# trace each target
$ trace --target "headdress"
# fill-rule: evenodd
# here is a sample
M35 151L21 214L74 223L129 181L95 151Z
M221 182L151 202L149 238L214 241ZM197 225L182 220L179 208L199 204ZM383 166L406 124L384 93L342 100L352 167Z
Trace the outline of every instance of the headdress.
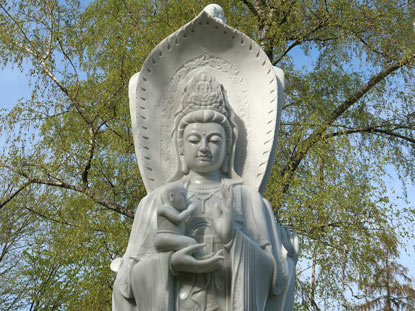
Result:
M225 100L222 87L208 72L202 71L196 74L190 82L184 89L183 100L181 109L177 112L184 115L192 111L207 109L214 110L226 116L227 118L228 114L225 107Z
M216 79L207 71L196 71L196 72L185 86L181 97L179 97L179 107L175 114L175 119L173 131L175 130L183 116L195 111L202 110L211 110L221 114L228 119L230 116L229 107L226 100L225 92L222 85L220 85Z

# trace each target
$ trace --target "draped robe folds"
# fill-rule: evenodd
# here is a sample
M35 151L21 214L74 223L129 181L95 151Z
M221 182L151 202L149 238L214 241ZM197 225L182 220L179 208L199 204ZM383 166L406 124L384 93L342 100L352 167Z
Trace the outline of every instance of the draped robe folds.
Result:
M252 311L273 310L277 311L284 310L293 303L293 286L295 279L295 264L291 258L287 256L287 251L283 245L281 237L285 229L277 224L269 204L257 191L241 184L234 184L232 188L234 226L236 233L232 244L229 249L225 249L225 254L229 259L231 267L230 297L227 298L228 311L235 310L248 310ZM176 296L177 288L176 273L170 268L170 259L172 252L158 253L154 248L153 242L154 236L157 231L157 207L162 204L160 196L162 186L143 198L137 209L127 249L123 259L114 284L113 299L113 311L137 311L158 310L176 311L177 300Z

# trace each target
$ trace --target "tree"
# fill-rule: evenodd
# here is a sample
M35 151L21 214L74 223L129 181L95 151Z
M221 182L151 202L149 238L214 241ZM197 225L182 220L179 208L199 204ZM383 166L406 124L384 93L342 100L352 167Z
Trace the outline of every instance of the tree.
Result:
M10 111L2 110L0 117L0 130L7 138L0 157L0 206L2 265L0 289L3 310L17 309L23 305L35 310L108 309L111 302L112 277L107 265L125 250L135 206L145 193L136 163L130 126L127 97L128 78L137 71L152 48L169 34L193 18L208 2L189 1L98 0L92 1L20 0L0 1L0 49L3 65L11 63L21 68L25 62L30 64L29 77L34 89L31 98L23 99ZM380 243L385 231L396 247L403 238L413 238L411 232L398 230L395 223L404 219L413 225L415 210L396 209L387 197L383 179L388 167L393 167L403 180L414 180L414 74L415 40L413 24L415 12L412 2L396 0L351 1L237 0L217 2L224 8L229 24L256 39L274 63L286 72L286 96L276 163L265 196L269 198L279 221L296 227L302 238L302 257L311 268L299 276L297 310L352 309L354 302L347 289L374 275L382 264L377 257L393 246ZM303 54L313 59L312 65L302 68L296 65L296 57ZM391 263L399 254L390 254Z
M369 284L365 284L366 293L365 298L366 302L357 306L355 309L364 311L375 310L382 310L386 311L399 310L415 310L415 289L411 284L412 279L408 276L406 268L395 262L390 262L388 257L385 257L383 263L383 269L381 269L376 273L374 282Z
M413 281L408 274L408 269L404 267L400 264L392 260L396 255L397 250L393 246L397 244L392 242L392 246L384 247L385 251L385 255L378 259L380 263L374 274L371 278L363 278L359 285L363 290L363 294L354 296L359 300L364 299L365 303L357 304L354 309L361 311L382 310L386 311L399 310L415 310L415 288L413 285ZM388 235L385 235L382 244L390 243Z

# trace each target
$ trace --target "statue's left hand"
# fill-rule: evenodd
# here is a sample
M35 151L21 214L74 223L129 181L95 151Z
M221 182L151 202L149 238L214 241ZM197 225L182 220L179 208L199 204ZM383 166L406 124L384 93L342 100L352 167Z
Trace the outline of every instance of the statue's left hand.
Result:
M221 240L224 245L228 245L233 239L235 235L235 231L233 225L233 213L232 190L231 185L224 184L222 188L223 203L221 207L216 202L215 207L216 212L217 210L217 218L211 223L217 235Z
M202 249L206 244L195 244L186 247L177 251L173 253L170 260L170 264L173 271L176 272L205 273L213 272L214 271L221 267L224 258L221 250L214 255L206 259L198 260L191 255Z

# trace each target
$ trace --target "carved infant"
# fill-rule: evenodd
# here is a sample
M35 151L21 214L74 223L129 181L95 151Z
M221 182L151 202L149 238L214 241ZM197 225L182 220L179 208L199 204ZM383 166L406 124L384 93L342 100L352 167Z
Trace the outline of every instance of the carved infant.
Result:
M155 236L154 243L156 250L160 252L175 251L182 249L188 246L197 244L196 240L191 237L185 235L185 222L190 218L192 213L196 209L196 204L189 204L186 198L187 191L182 185L175 183L166 186L161 195L162 203L163 205L157 208L157 232Z

